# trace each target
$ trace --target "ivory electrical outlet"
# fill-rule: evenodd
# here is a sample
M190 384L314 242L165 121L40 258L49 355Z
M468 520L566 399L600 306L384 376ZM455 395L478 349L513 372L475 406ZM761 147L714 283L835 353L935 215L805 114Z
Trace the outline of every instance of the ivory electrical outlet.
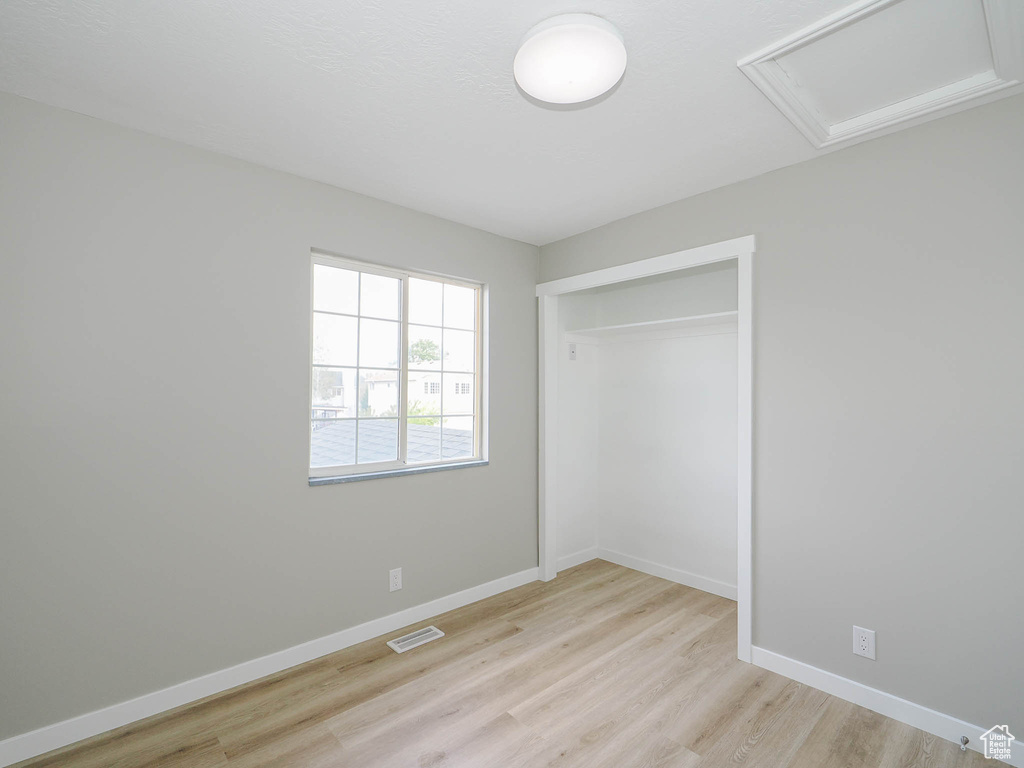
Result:
M389 592L397 591L402 589L402 568L397 568L390 571L390 585Z

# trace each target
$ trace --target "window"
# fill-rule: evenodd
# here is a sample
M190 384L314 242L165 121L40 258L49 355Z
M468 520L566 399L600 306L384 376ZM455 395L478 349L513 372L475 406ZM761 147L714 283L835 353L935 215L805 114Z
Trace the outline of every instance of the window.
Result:
M481 285L376 267L316 253L312 259L310 478L389 471L398 469L481 459Z

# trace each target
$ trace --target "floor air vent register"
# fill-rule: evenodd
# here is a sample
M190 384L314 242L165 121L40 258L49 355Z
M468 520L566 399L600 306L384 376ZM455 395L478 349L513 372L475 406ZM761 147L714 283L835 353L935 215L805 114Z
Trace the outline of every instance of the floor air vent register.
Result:
M406 651L424 644L444 636L442 631L432 626L412 632L389 642L386 644L398 653L402 653Z

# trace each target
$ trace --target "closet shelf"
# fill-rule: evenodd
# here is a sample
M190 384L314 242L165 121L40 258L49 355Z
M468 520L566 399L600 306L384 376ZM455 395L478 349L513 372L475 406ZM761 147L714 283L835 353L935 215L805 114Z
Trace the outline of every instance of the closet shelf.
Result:
M670 332L706 326L725 325L736 325L738 316L738 311L723 312L618 325L613 325L582 329L566 330L567 340L598 340L621 336L640 334Z

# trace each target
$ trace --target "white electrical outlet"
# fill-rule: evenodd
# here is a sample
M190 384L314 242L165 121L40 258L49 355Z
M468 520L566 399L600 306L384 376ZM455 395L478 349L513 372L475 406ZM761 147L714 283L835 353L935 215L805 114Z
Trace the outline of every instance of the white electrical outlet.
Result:
M577 358L577 354L576 343L571 342L568 344L569 360L574 362Z
M390 571L390 592L397 591L402 589L402 568L397 568Z
M875 631L853 626L853 653L872 660L876 660L876 650Z

